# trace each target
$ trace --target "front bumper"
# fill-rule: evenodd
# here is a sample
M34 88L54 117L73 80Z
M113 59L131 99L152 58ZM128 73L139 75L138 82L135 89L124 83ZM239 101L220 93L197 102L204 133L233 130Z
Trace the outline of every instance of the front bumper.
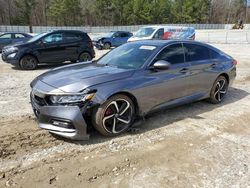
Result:
M96 41L92 41L93 45L98 49L102 49L104 45L103 43Z
M7 55L3 49L2 53L1 57L2 55L2 60L7 63L9 63L13 65L18 65L19 61L16 57L17 57L17 53L14 57L10 56L14 53L8 54Z
M87 124L84 118L84 114L88 113L87 112L88 107L88 103L87 103L81 108L77 106L53 106L47 105L43 95L40 95L40 93L35 93L31 92L30 99L31 97L31 102L34 113L36 116L38 120L40 129L41 128L47 130L52 133L69 139L76 140L87 140L89 139L89 135L87 133Z
M39 125L40 128L47 130L52 133L60 136L74 140L87 140L89 139L89 135L87 133L87 125L85 121L79 108L80 107L74 106L69 106L65 107L63 106L45 106L41 108L40 108L38 117ZM61 121L61 126L60 124Z

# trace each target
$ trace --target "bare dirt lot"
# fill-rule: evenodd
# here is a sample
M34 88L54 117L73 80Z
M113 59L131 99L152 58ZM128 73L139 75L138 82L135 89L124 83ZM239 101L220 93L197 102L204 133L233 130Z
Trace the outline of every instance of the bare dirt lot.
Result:
M79 142L73 142L54 137L49 133L38 128L29 103L29 84L33 78L53 67L45 66L35 71L20 71L0 61L0 187L81 187L99 187L103 188L110 187L193 187L250 187L250 95L250 45L230 44L216 44L215 46L223 50L238 60L237 78L224 103L219 105L213 105L203 101L164 111L149 117L146 122L142 124L140 132L136 134L129 133L116 138L106 138L93 131L89 141ZM98 52L99 56L106 51Z

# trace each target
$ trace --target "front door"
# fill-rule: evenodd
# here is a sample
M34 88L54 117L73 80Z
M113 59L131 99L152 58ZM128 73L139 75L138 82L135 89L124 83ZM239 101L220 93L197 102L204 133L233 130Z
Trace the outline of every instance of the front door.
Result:
M38 58L40 62L52 63L55 62L61 62L65 61L65 48L66 47L62 46L63 42L63 34L61 33L53 33L49 35L48 35L43 38L41 42L38 43L37 52L38 50Z
M159 60L163 60L167 61L171 64L168 70L146 70L144 75L146 83L143 88L141 92L146 94L143 100L142 104L145 105L144 108L150 110L154 107L176 99L178 99L190 95L190 90L189 86L190 82L190 75L189 71L190 65L189 63L185 63L184 54L182 43L177 43L166 47L160 52L154 60L152 64Z

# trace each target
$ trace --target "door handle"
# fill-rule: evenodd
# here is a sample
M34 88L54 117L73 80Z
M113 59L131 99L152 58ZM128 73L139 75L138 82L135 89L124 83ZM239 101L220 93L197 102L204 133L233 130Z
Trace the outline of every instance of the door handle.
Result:
M188 68L184 68L179 71L179 72L184 74L188 72L189 69Z
M210 66L213 68L214 68L218 65L215 63L214 63Z

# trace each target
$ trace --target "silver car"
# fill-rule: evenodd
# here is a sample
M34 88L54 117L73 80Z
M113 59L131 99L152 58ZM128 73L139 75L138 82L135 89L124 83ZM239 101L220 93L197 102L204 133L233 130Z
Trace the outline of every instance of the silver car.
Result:
M54 69L39 76L31 82L31 101L34 112L38 119L40 128L47 130L52 133L68 138L78 140L84 140L89 138L88 127L93 126L102 134L108 136L115 136L125 132L140 118L154 111L200 100L206 99L212 103L218 103L222 102L228 92L228 88L232 83L236 76L236 67L237 61L228 55L217 49L209 45L203 43L192 41L165 41L150 40L127 43L111 51L96 62L80 63Z

